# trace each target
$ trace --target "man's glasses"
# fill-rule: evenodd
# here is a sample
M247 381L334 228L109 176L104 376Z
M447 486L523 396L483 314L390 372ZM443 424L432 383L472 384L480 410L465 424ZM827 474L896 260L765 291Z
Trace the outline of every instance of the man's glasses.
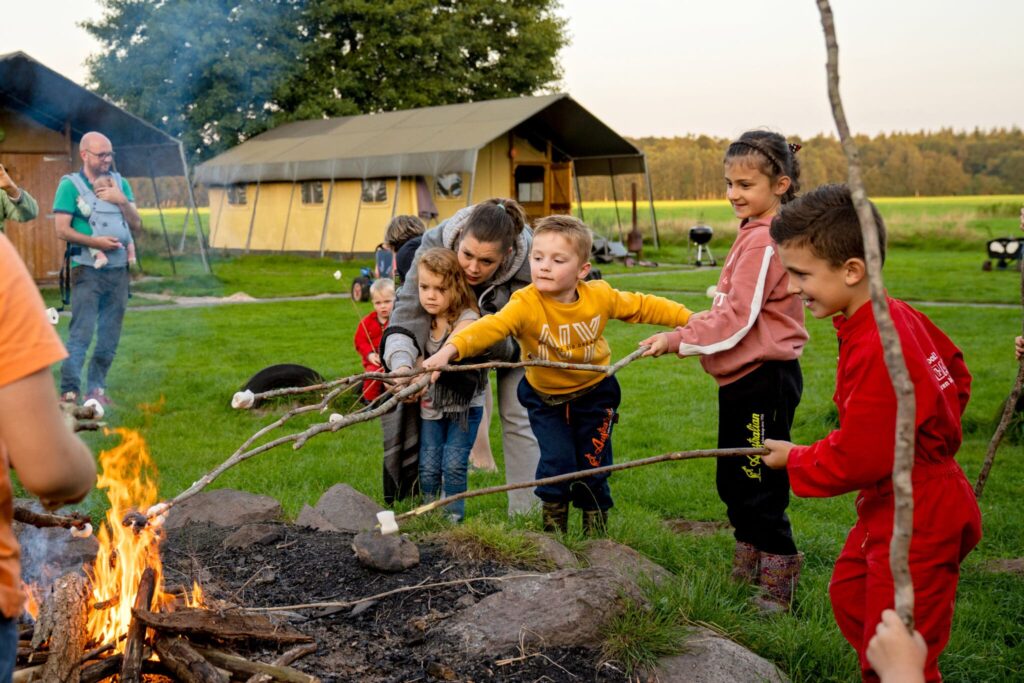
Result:
M84 150L88 153L102 160L109 160L114 158L114 152L105 152L97 153L90 150Z

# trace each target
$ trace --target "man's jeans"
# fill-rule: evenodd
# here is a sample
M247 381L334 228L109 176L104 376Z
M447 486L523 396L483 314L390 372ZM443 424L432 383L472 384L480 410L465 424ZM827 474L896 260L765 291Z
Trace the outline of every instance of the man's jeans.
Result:
M467 410L467 430L462 430L457 419L421 420L419 464L420 488L426 500L436 499L442 490L446 498L467 491L467 472L469 455L484 411L481 407L472 407ZM464 515L465 500L460 500L446 506L447 511L460 521Z
M18 640L17 627L14 619L0 617L0 683L8 683L12 680L12 676L16 662Z
M97 339L88 371L87 390L91 391L106 388L106 376L114 359L120 337L129 291L129 276L127 267L98 269L78 265L72 271L72 317L69 337L66 345L69 355L61 368L61 393L72 391L80 394L80 379L87 352L95 330Z

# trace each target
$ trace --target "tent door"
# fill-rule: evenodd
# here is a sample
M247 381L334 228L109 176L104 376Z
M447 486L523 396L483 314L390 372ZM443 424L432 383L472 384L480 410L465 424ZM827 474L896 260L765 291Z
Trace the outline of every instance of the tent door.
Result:
M552 163L550 167L551 187L549 210L549 214L571 214L572 210L572 163Z

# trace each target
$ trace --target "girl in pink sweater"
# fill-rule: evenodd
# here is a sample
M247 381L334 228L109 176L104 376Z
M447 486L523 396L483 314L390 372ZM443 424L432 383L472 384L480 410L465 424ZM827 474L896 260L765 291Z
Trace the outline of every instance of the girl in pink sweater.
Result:
M710 310L693 316L687 325L640 342L651 347L645 355L659 356L671 350L681 357L699 355L703 367L719 384L718 448L762 447L764 439L789 434L802 391L802 378L798 358L807 339L800 300L787 292L788 277L769 235L771 221L780 206L794 197L798 188L799 164L794 155L799 146L787 144L782 135L765 131L748 131L729 146L725 156L726 195L740 221L739 233L722 270ZM758 585L764 590L757 604L767 611L789 610L803 557L796 549L788 516L789 484L784 471L766 468L756 456L748 458L722 458L717 460L716 485L733 527L736 541L731 577Z

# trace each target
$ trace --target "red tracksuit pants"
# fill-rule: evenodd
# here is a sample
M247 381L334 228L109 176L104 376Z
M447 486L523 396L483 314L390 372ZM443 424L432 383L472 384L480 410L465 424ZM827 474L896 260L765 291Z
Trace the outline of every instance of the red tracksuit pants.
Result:
M982 538L980 514L972 488L957 463L953 460L937 465L914 466L914 522L909 561L915 596L914 604L915 624L928 646L925 674L927 681L942 681L936 662L949 638L961 562ZM890 483L862 492L857 500L858 518L836 563L830 586L830 595L835 617L842 634L858 652L863 681L879 681L866 658L866 650L884 609L894 607L894 587L889 561L889 551L893 522L893 499Z

